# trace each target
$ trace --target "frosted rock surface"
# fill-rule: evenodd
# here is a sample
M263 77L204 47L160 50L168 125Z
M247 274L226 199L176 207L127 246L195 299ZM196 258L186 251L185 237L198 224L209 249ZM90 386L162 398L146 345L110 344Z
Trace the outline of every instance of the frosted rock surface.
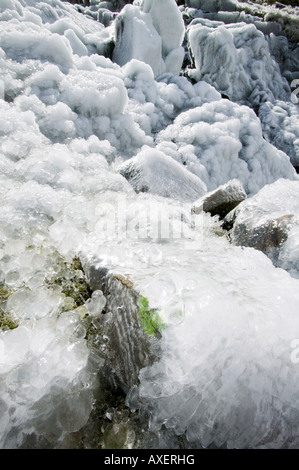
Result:
M196 80L204 80L215 86L218 91L227 96L232 100L241 103L249 103L253 105L257 105L266 100L272 101L276 99L288 100L290 96L290 90L288 82L281 75L279 67L269 52L269 46L263 34L253 24L247 25L242 23L230 25L225 25L220 22L210 22L210 26L200 24L190 25L188 32L188 36L195 67L189 71L189 75Z
M230 180L236 178L242 182L247 195L255 194L264 184L271 183L280 177L292 179L298 179L287 155L277 149L263 139L260 120L256 116L254 112L246 106L241 106L225 99L203 104L203 105L181 113L167 128L159 133L157 140L161 143L166 141L175 143L187 169L191 171L202 179L206 184L209 191L216 189L220 185L226 183Z
M275 268L270 260L262 253L256 250L232 246L225 237L213 234L215 227L210 216L206 214L195 215L193 220L187 220L187 207L185 213L174 215L173 221L183 221L185 235L170 242L162 238L153 244L130 233L120 244L118 239L109 239L101 249L102 266L112 266L117 272L128 273L135 287L143 292L152 307L157 307L168 327L163 331L161 360L140 372L139 406L146 409L151 415L150 425L153 432L158 432L163 426L179 435L186 433L189 441L197 446L222 445L233 448L297 446L297 378L293 342L298 335L298 280L292 278L283 270ZM145 195L130 208L132 230L139 223L139 228L149 215L150 199ZM95 237L90 242L88 250L94 249ZM132 407L136 408L136 399L132 391Z
M143 150L134 157L126 162L120 167L119 171L132 185L137 192L147 192L165 197L172 198L184 202L189 202L193 201L206 192L206 186L198 177L187 170L172 158L160 151L148 148Z
M200 213L201 211L208 212L213 216L218 214L221 219L226 215L232 210L241 202L247 197L241 182L235 179L230 181L224 185L219 186L216 190L210 193L196 201L192 207L192 211L195 213Z
M116 20L115 27L116 44L113 54L113 60L121 66L133 59L137 59L143 61L151 66L155 76L159 75L165 71L165 65L162 58L162 42L160 36L154 27L150 15L142 12L138 7L131 5L126 5Z
M155 28L159 34L162 40L162 53L164 58L174 49L179 48L182 44L185 33L185 28L182 16L176 4L175 0L144 0L142 10L147 13L150 13Z
M280 179L272 184L264 187L253 197L241 203L228 218L234 219L234 225L231 234L231 239L234 244L253 247L266 253L276 266L282 267L290 272L293 276L298 277L299 261L298 254L299 252L298 237L299 191L299 185L297 181L291 181Z
M277 100L272 103L268 102L264 103L260 106L258 114L262 124L263 132L264 137L278 148L283 150L289 156L292 163L295 167L299 166L299 112L298 105Z
M185 28L182 16L174 0L146 0L141 7L133 5L126 5L116 19L115 24L115 48L113 54L113 60L120 65L124 65L132 59L137 59L143 61L151 66L155 76L159 76L164 72L170 72L174 74L179 74L185 53L182 44L185 33Z

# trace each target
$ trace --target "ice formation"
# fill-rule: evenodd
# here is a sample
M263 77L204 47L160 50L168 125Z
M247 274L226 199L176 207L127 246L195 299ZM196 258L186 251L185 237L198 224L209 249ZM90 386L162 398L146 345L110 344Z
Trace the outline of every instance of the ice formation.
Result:
M161 38L162 44L162 56L165 62L166 72L170 72L174 74L179 74L184 57L184 50L182 46L185 34L185 28L182 16L177 7L175 0L144 0L142 8L144 12L151 14L153 24L158 33Z
M240 106L228 100L217 100L181 113L172 123L158 134L157 139L158 143L170 142L176 145L174 149L185 166L205 182L209 190L214 190L220 185L234 178L240 179L248 195L254 194L267 183L273 182L281 176L291 179L298 179L287 155L277 149L263 139L260 121L252 110L246 106Z
M160 36L154 27L152 21L151 16L141 11L138 7L131 5L127 5L117 18L115 27L116 45L113 54L113 60L120 65L124 65L132 59L137 59L150 65L155 75L159 75L165 71L165 65L162 58L162 42Z
M198 177L187 170L181 165L163 152L149 148L145 148L132 159L127 160L119 169L120 173L127 178L137 192L143 191L144 192L148 191L151 193L185 202L193 201L204 194L206 191L206 186Z
M241 23L227 25L217 22L209 21L207 26L203 20L197 19L198 23L190 26L188 32L190 46L195 64L195 69L190 69L189 75L197 80L204 80L213 85L222 93L234 101L256 105L264 101L268 98L270 101L276 98L286 100L290 94L290 90L287 80L281 76L279 66L270 54L268 44L263 34L253 24L249 25Z
M185 265L175 263L175 258L171 258L169 269L165 274L159 273L164 295L170 295L171 289L167 282L171 277L176 283L185 317L180 323L165 330L162 341L163 353L159 362L141 372L141 385L139 391L140 402L151 414L151 428L157 432L163 425L180 435L187 433L188 440L200 446L226 446L230 448L281 447L298 447L297 427L298 421L298 390L296 366L290 359L292 341L298 333L298 296L297 281L281 270L276 269L263 255L252 249L236 250L222 246L220 252L213 247L213 252L200 251L196 253L188 252L189 258ZM185 270L188 262L188 276Z
M178 9L175 0L147 0L142 4L142 8L132 5L126 5L118 16L115 23L115 48L113 54L113 60L120 65L124 65L132 59L138 59L150 65L156 77L165 72L170 72L178 75L181 68L185 53L182 44L185 33L185 27L181 14Z
M68 436L79 431L89 420L98 386L97 373L103 359L87 339L87 331L107 302L100 291L78 304L60 282L71 282L72 270L67 268L78 255L99 258L103 266L130 278L168 325L162 335L160 360L140 373L140 388L129 395L128 402L151 412L151 430L158 435L162 426L196 446L261 447L298 447L298 363L293 345L298 337L298 262L297 197L299 181L293 166L298 162L298 110L290 98L290 80L296 78L297 59L292 57L286 37L264 34L253 23L227 22L205 18L200 7L218 13L220 2L190 0L188 8L177 6L174 0L136 2L106 16L107 25L100 23L100 4L79 7L59 0L2 0L0 7L0 319L5 317L13 329L0 327L0 448L68 447ZM248 196L244 204L256 209L276 203L279 212L294 215L288 238L281 249L279 269L262 251L231 245L217 217L190 212L195 200L233 179L240 180ZM187 39L183 18L189 18L188 35L195 67L180 73ZM220 4L234 14L238 1L229 0ZM161 8L167 9L169 16L161 14ZM123 2L113 2L114 9ZM76 277L83 274L74 268Z
M262 125L264 137L270 142L274 144L277 148L282 149L288 154L292 163L295 167L299 166L299 119L298 106L292 103L283 102L279 100L275 100L273 103L269 102L266 102L262 104L259 110L259 115Z
M298 241L298 215L299 211L298 198L299 187L298 182L293 182L288 180L280 179L273 184L264 186L255 196L241 203L236 209L233 214L229 214L227 218L234 217L235 221L231 236L233 242L239 245L252 246L265 252L270 258L276 266L282 267L288 271L295 277L299 278L299 261L298 256L299 252ZM277 230L273 232L273 227Z

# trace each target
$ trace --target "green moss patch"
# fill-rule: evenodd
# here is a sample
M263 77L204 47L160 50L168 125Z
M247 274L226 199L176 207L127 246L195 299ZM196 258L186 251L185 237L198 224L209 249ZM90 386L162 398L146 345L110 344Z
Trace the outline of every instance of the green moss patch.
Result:
M157 309L150 308L148 299L144 296L140 296L138 300L139 314L139 318L141 325L143 329L149 336L153 336L157 333L161 334L166 325L165 324L160 317Z

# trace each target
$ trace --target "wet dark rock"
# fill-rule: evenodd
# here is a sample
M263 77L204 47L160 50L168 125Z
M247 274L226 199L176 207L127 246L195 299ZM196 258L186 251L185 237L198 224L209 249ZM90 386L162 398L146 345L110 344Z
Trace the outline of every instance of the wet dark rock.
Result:
M246 194L242 184L239 180L233 179L227 183L218 187L217 189L207 194L194 203L192 210L193 213L198 214L203 211L204 212L209 213L213 216L218 215L221 220L239 204L246 199Z
M140 324L138 300L141 295L135 290L132 282L126 277L118 274L114 274L105 268L98 262L82 261L91 290L102 290L106 300L106 306L99 318L99 329L101 353L105 359L104 365L100 373L105 386L114 390L121 388L126 394L132 386L139 384L138 374L141 369L153 363L158 358L158 339L147 335Z
M291 250L291 247L294 240L286 250L286 244L289 240L296 233L298 225L298 204L299 182L280 179L273 184L264 186L256 195L247 199L240 204L224 218L224 226L231 229L229 235L232 243L238 246L251 247L264 253L270 258L275 266L284 268L297 277L298 265L298 256L296 250L296 243Z
M288 229L294 215L288 214L276 218L269 216L268 218L257 221L255 225L251 225L244 223L238 223L238 218L236 218L234 225L232 237L234 244L241 246L245 246L254 248L270 256L273 261L277 259L279 254L279 250L288 237Z

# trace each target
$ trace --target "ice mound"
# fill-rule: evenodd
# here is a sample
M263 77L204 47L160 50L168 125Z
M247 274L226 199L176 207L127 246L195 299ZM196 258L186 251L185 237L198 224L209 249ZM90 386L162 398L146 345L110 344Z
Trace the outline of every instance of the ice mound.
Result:
M132 59L140 60L150 65L153 71L155 76L159 75L165 71L165 65L162 59L162 45L161 38L154 27L150 15L143 13L137 6L127 5L116 19L115 28L115 39L116 45L113 54L113 60L120 65L124 65Z
M199 82L192 85L187 78L180 76L176 76L170 73L164 74L156 81L149 65L134 59L121 68L124 75L124 83L128 92L129 101L126 109L141 128L148 135L155 134L172 122L174 118L187 109L202 105L203 103L215 101L221 99L221 95L210 85L205 82Z
M153 23L162 40L162 44L163 56L165 57L173 50L180 47L183 41L185 33L185 29L182 16L176 4L175 0L144 0L142 7L143 12L150 13L153 20ZM167 15L164 14L167 10Z
M109 116L122 113L127 103L127 94L124 86L122 80L104 73L102 74L98 71L81 71L79 79L78 73L70 74L65 82L61 82L61 88L62 100L64 101L74 109L76 109L78 114L89 117L101 115L105 115Z
M150 428L157 433L162 425L180 435L186 434L188 440L198 446L224 446L230 448L298 448L298 378L296 361L292 359L294 339L298 337L298 281L290 278L286 272L275 268L264 255L251 249L228 250L223 247L221 252L200 252L189 259L190 275L193 266L192 276L188 276L183 265L176 267L172 258L172 269L168 272L158 272L165 283L171 276L175 279L184 313L184 319L178 324L172 325L164 331L162 342L162 359L152 366L144 369L140 372L139 406L144 407L151 415Z
M269 46L263 33L259 31L253 24L247 25L243 23L226 25L220 22L209 22L208 25L200 24L205 20L198 20L199 24L190 25L188 32L188 37L195 68L189 70L189 76L196 80L204 80L213 85L219 91L231 100L244 104L250 103L251 106L258 105L264 101L273 101L274 99L289 100L291 92L288 82L282 76L278 65L270 53Z
M292 163L295 167L299 167L299 114L298 107L294 104L277 100L272 103L268 102L264 103L260 106L258 114L262 124L263 134L266 139L278 148L284 151L289 156Z
M139 126L125 110L128 102L127 90L124 85L124 77L120 68L109 59L95 54L102 53L110 33L103 26L80 14L73 6L59 2L40 4L38 8L30 2L23 2L21 5L10 4L11 8L16 7L18 12L8 7L5 12L15 12L11 17L1 17L0 59L2 68L0 78L3 82L3 93L6 100L13 101L17 96L22 111L29 110L34 113L36 122L41 132L53 142L64 142L68 139L79 137L87 138L94 134L103 140L108 139L115 148L122 148L125 153L151 142L151 138L146 136Z
M140 60L150 65L156 78L164 72L170 72L178 75L181 68L185 53L182 44L185 33L185 28L182 16L174 0L148 0L142 3L141 7L134 5L126 5L116 19L115 24L115 48L113 52L113 60L121 66L133 59ZM166 10L168 15L163 14Z
M161 151L155 150L148 148L144 148L141 152L131 159L122 164L119 170L122 175L129 181L137 192L147 192L165 197L172 198L182 202L189 202L194 201L201 196L206 193L206 186L198 177L187 170L172 158Z
M150 14L152 18L153 24L160 36L162 41L162 55L166 68L166 72L170 72L175 74L179 74L184 58L184 49L182 46L185 34L185 27L182 15L178 8L175 0L144 0L142 7L143 11ZM165 11L167 11L167 15L165 15Z
M2 111L0 119L1 128L0 135L2 155L3 161L11 161L15 162L28 156L32 150L46 144L49 141L40 133L39 128L36 122L34 114L31 110L24 109L22 113L9 103L2 101L1 103Z
M241 181L248 196L256 193L263 185L273 182L281 177L292 179L297 178L293 167L287 155L270 144L263 139L260 121L252 110L246 106L242 106L227 100L219 100L208 103L204 103L201 107L197 107L181 113L166 129L161 131L157 137L157 143L171 142L176 144L178 151L185 166L205 182L209 191L213 190L232 179L236 178Z
M50 64L45 66L43 70L31 75L26 81L27 89L30 94L27 98L28 102L27 106L36 111L38 125L43 133L54 141L63 141L69 137L88 137L93 134L103 137L108 133L110 119L114 117L116 127L119 119L129 122L128 128L131 122L129 116L121 117L127 103L127 92L122 80L117 76L111 76L114 69L98 67L91 61L92 70L71 70L65 77L55 65ZM22 97L20 101L22 107L26 106L26 98ZM33 106L33 95L38 98ZM57 127L57 120L61 122Z
M72 50L68 40L64 37L60 36L55 33L51 34L45 30L43 30L32 23L20 23L18 24L2 21L1 26L3 29L0 40L0 46L5 52L8 57L21 62L25 59L46 60L59 65L66 69L70 68L73 64L72 55Z

